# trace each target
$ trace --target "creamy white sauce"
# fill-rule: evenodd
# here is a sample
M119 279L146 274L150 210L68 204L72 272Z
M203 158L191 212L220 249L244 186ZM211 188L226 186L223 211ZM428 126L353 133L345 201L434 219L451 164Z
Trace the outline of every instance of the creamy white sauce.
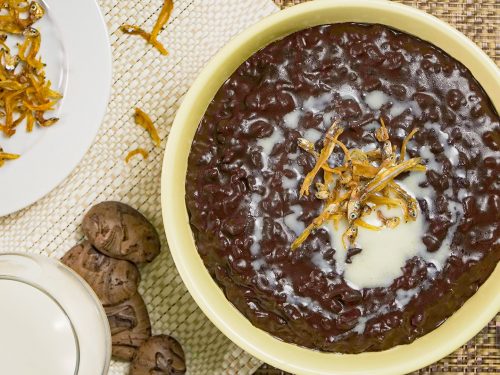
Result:
M422 114L422 112L417 102L415 101L410 101L409 103L413 114L418 117Z
M344 278L359 288L389 287L395 279L403 274L402 269L407 261L414 256L425 252L426 248L422 241L422 237L425 232L425 221L420 213L415 221L401 222L396 228L384 228L378 232L359 227L356 246L362 249L361 253L352 258L352 264L345 264ZM401 216L401 209L380 208L386 217ZM373 224L377 224L376 214L372 212L372 217L365 219Z
M467 174L465 169L461 168L458 168L454 170L454 172L455 176L461 178L466 178Z
M307 129L304 133L304 138L314 143L315 143L320 140L323 136L323 134L319 131L315 129Z
M334 258L336 262L335 265L335 270L339 275L344 272L346 263L347 253L344 249L342 241L342 235L347 228L347 224L344 220L338 222L337 228L332 221L328 221L323 224L322 228L326 230L329 235L330 239L330 243L335 252Z
M446 144L449 137L448 134L442 131L439 124L434 123L430 122L427 122L424 124L424 128L435 131L441 144L442 145Z
M424 124L424 128L434 130L436 133L440 142L444 149L444 153L448 159L449 159L453 166L457 166L459 161L459 153L457 149L452 145L448 144L449 135L445 132L441 130L440 125L435 123L428 122Z
M403 113L407 108L411 108L407 105L401 102L395 101L397 102L394 102L390 109L389 113L391 117L396 117Z
M332 271L334 270L334 269L330 263L325 259L324 258L322 253L318 251L313 254L310 261L324 273L327 274Z
M452 145L448 145L446 146L444 152L447 158L449 159L453 166L457 166L459 162L459 153L457 149L453 146Z
M293 205L289 208L294 212L284 217L284 222L286 226L294 232L297 236L301 234L304 230L305 229L305 225L302 221L298 220L298 219L303 212L302 207L299 205Z
M297 178L293 178L283 177L282 179L282 183L283 189L288 190L292 190L297 189L299 185L299 181Z
M408 290L400 289L399 288L396 292L396 297L395 302L399 309L403 309L421 290L422 288L419 286Z
M327 311L317 302L308 297L301 296L296 294L295 290L296 290L288 278L282 278L277 281L282 287L284 293L286 297L286 302L294 306L299 306L314 311L319 312L323 315L327 317L332 317L335 315Z
M396 117L402 114L405 110L410 109L412 114L417 117L421 115L421 110L417 102L413 100L407 101L400 101L387 94L382 91L378 90L374 90L366 94L364 101L368 106L372 110L378 110L384 105L388 103L392 103L388 114L392 117Z
M390 115L394 117L398 116L406 110L409 109L413 115L417 117L421 115L421 110L417 103L418 102L413 101L403 102L395 100L394 100L392 106L390 110Z
M358 319L356 326L351 330L359 334L363 334L364 331L366 327L366 323L370 320L377 317L381 316L389 312L387 305L384 305L381 309L376 312L362 316Z
M418 199L424 199L429 198L433 200L435 198L435 194L434 190L430 187L423 187L419 186L426 181L426 176L424 172L412 172L405 178L399 181L398 180L398 184L404 188L408 192L413 196Z
M408 260L416 256L434 264L439 271L443 267L450 254L450 246L458 221L450 229L447 236L438 250L432 253L428 252L422 238L427 231L427 224L421 212L419 212L416 221L402 222L395 228L384 228L379 231L374 231L359 227L355 246L361 248L362 252L353 257L350 264L346 263L347 251L342 244L342 236L347 228L347 221L343 220L339 222L338 228L334 228L332 222L325 223L323 227L329 233L331 245L335 250L336 272L343 275L346 281L355 288L389 287L395 279L403 275L403 268ZM431 205L435 197L434 190L430 188L423 188L418 185L425 180L425 173L414 172L398 183L415 198L428 199ZM312 262L325 272L331 271L332 266L316 253L312 258ZM398 208L389 209L383 206L379 208L386 217L398 216L402 219L402 210ZM451 212L458 216L464 213L460 203L450 201L449 205ZM375 212L364 218L367 223L380 226L381 224Z
M271 136L265 138L261 138L257 140L257 144L263 148L263 151L264 155L269 156L276 145L284 142L285 138L283 132L280 128L275 128Z
M295 110L285 115L283 118L284 123L286 127L291 129L295 129L299 126L299 121L302 115L302 111L299 109L295 109Z
M351 99L355 101L359 104L362 109L365 109L365 103L366 103L361 97L360 93L355 89L351 86L346 84L343 84L343 85L339 87L338 92L342 99Z
M468 196L469 196L469 192L465 189L464 188L460 188L457 195L457 198L460 202L461 201Z
M425 159L425 165L426 165L428 169L436 171L439 173L443 172L442 171L442 164L436 160L436 158L434 154L430 149L430 147L425 145L420 147L419 153L422 158Z
M295 190L299 189L299 183L302 178L303 173L303 169L302 166L298 165L296 161L292 159L292 163L286 164L284 165L284 169L286 169L291 170L295 172L296 177L292 178L289 178L285 176L282 177L282 185L284 189L288 189Z
M333 102L333 95L331 92L327 92L315 97L312 96L303 101L302 108L304 111L308 111L314 113L322 112L323 110Z
M260 258L251 262L252 268L257 272L261 270L262 268L266 263L266 262L264 258Z
M258 207L262 199L261 195L255 194L252 194L249 206L250 214L255 217L254 226L252 237L253 238L253 242L250 248L252 255L259 255L261 247L260 246L260 241L262 240L263 222L263 218L258 213Z
M378 90L374 90L366 94L364 100L369 107L373 110L379 110L382 106L390 101L390 97L386 94L383 92Z
M371 151L372 151L378 148L380 146L377 143L373 142L374 143L369 143L362 146L361 150L366 153L366 152Z
M482 253L476 252L472 252L474 253L466 254L462 255L462 259L464 263L472 262L476 262L480 260L482 257Z

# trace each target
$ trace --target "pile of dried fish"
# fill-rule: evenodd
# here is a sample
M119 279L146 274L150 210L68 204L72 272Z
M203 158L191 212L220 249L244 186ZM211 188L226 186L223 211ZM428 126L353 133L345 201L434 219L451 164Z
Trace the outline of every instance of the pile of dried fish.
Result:
M52 110L62 96L51 88L51 82L47 80L44 70L45 66L38 54L41 46L41 33L31 26L44 16L44 11L40 4L35 1L28 2L23 0L2 0L0 4L2 11L0 15L0 131L9 138L15 134L17 126L26 120L26 128L28 132L32 131L35 124L45 127L50 126L57 122L58 118L45 118L45 112ZM23 41L18 44L18 54L13 53L7 44L8 33L24 37ZM5 160L15 159L19 155L4 153L0 148L0 166L2 166Z
M401 219L397 217L386 218L378 208L385 205L389 208L401 207L404 221L412 221L416 219L418 214L417 202L407 191L393 179L405 172L414 171L425 172L426 168L421 163L421 158L412 158L405 161L407 143L418 130L414 129L405 138L402 143L398 160L396 147L391 144L386 126L381 118L381 126L375 132L375 137L380 144L380 148L365 152L357 148L349 149L338 139L344 130L336 122L327 130L323 143L323 147L320 153L316 151L313 143L301 137L298 141L299 147L316 158L315 167L306 175L300 190L300 196L309 195L310 187L319 172L323 170L323 181L317 182L315 197L325 201L323 210L293 243L291 247L294 251L307 239L311 232L319 228L330 219L336 227L340 219L347 219L348 227L342 236L342 240L345 248L355 243L359 227L375 230L379 230L385 227L393 228L400 224ZM328 161L337 145L344 154L343 165L331 167ZM383 226L378 226L367 223L363 218L375 211Z

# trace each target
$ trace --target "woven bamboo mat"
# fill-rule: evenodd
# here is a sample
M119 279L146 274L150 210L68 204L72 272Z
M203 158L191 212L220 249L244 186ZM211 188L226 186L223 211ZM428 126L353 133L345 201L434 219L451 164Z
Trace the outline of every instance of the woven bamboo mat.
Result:
M466 35L484 50L496 63L500 65L500 0L461 0L443 1L403 0L398 2L413 6L434 15L450 24ZM447 357L434 364L413 374L477 374L500 373L500 313L480 333L466 344ZM254 375L285 375L286 373L264 364ZM282 8L304 2L304 0L274 0Z

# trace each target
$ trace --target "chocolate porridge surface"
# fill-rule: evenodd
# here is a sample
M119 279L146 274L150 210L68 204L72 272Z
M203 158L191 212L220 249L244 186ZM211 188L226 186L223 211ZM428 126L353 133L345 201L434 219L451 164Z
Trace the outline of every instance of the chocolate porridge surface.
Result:
M222 86L209 106L196 133L189 158L186 185L186 202L197 248L209 272L231 302L256 326L285 341L324 351L351 353L381 350L412 341L437 327L469 298L493 271L500 258L499 190L500 152L499 116L484 91L464 66L430 43L380 25L346 23L319 26L297 32L270 44L245 61ZM297 148L297 138L304 137L313 140L320 150L322 136L334 119L340 119L345 130L340 139L349 148L368 146L376 143L372 130L380 117L385 121L393 144L400 145L404 137L415 127L420 128L407 149L409 157L422 156L428 169L418 187L429 195L418 199L425 227L421 240L429 257L416 255L406 260L400 275L387 286L360 288L348 281L338 267L339 254L347 250L334 246L331 235L323 228L315 231L299 249L291 251L290 246L297 236L297 226L306 225L321 212L322 202L311 195L299 198L300 183L314 165L315 158ZM368 249L350 250L348 261L353 263ZM441 265L430 261L434 253L446 254ZM330 161L332 166L342 158L342 152L335 152Z

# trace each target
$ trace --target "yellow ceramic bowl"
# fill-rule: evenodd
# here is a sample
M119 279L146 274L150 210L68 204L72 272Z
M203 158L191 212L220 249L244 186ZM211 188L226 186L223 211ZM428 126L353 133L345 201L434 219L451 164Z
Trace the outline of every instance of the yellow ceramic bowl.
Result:
M500 76L498 68L473 42L447 24L425 13L409 7L382 0L320 0L293 7L271 16L244 31L225 46L207 65L193 84L176 116L169 138L164 161L161 187L164 224L171 253L178 269L190 293L207 316L225 335L242 348L256 357L281 369L300 374L403 374L428 365L447 355L471 338L491 320L500 309L500 265L472 298L440 327L410 344L398 346L389 350L351 355L320 352L285 343L254 327L225 297L205 268L197 252L188 221L188 215L185 203L185 180L188 156L195 131L208 105L223 82L251 55L269 43L301 29L321 24L344 22L380 23L412 34L430 42L444 50L467 66L489 95L498 111L500 107Z

